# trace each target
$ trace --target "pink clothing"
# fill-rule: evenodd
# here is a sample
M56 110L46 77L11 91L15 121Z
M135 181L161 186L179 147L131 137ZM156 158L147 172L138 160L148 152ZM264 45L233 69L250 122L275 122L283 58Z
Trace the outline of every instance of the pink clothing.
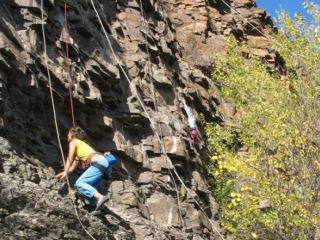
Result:
M197 140L197 131L195 127L191 128L190 129L190 133L191 141L193 146L196 144Z

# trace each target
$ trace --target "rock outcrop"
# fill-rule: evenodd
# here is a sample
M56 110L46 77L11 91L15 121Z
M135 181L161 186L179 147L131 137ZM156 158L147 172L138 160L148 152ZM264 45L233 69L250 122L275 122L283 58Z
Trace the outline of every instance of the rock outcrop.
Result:
M222 48L227 36L233 33L237 38L254 42L253 52L273 64L276 57L267 40L257 30L264 31L265 26L271 24L270 18L250 0L227 0L238 12L233 11L221 1L203 0L141 0L94 1L105 26L113 48L130 80L130 85L115 59L89 0L68 0L68 33L64 27L63 1L53 0L44 1L45 20L41 18L40 0L2 0L0 4L0 121L0 146L1 150L0 175L0 233L4 239L89 239L77 220L72 201L73 195L64 183L56 181L55 174L63 168L55 130L45 62L45 56L48 59L59 129L63 147L67 145L64 137L71 124L68 89L65 66L65 43L69 45L73 96L77 124L83 126L89 134L90 142L99 150L112 150L121 161L110 179L102 184L101 190L110 194L111 200L100 216L93 216L86 210L78 206L80 218L85 228L97 239L219 239L207 217L211 219L215 228L219 229L216 204L210 193L206 179L205 165L207 160L205 148L205 136L200 139L199 148L195 149L190 145L187 121L182 104L183 99L208 121L220 122L233 117L235 109L219 97L219 92L210 75L216 52ZM173 165L167 161L153 128L157 129L162 138L165 150ZM173 172L175 168L190 191L186 191ZM47 56L45 55L41 27L45 25ZM135 92L139 95L147 112L143 110ZM193 199L200 203L206 214L200 210ZM70 179L72 185L76 176ZM199 126L201 135L203 129Z

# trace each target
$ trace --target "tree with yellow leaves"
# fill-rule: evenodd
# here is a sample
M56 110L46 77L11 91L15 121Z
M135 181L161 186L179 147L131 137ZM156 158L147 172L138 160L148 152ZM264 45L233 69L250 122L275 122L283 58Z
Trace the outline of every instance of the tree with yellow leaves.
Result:
M209 170L212 176L213 192L220 205L222 224L233 239L281 239L290 240L315 239L316 232L320 230L320 46L319 23L320 15L319 6L306 1L305 6L314 18L314 23L307 22L298 14L293 21L284 11L279 15L278 24L279 28L277 33L272 33L272 42L285 63L281 72L268 68L262 60L250 54L250 46L230 38L226 45L226 53L218 57L213 72L213 79L220 82L222 95L234 103L239 113L239 121L230 126L207 124L206 128L210 150L212 154Z

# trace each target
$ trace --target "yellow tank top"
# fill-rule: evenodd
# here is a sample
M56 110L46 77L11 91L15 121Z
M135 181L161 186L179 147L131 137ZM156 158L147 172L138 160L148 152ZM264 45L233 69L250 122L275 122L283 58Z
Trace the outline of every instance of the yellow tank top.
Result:
M92 147L83 141L76 139L76 144L75 155L79 158L84 161L86 161L89 155L96 152Z

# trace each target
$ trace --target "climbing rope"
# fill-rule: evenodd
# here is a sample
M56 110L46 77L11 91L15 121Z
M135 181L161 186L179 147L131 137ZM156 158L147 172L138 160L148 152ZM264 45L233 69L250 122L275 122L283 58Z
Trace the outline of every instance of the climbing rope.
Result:
M159 113L157 105L155 90L153 75L153 71L151 65L151 60L148 43L147 37L144 33L144 39L147 51L148 61L149 80L151 84L151 88L154 104L155 110L158 114ZM170 169L170 167L166 166L168 167L170 176L173 182L174 187L176 192L178 208L179 215L183 228L184 229L185 229L185 225L183 220L181 206L180 194L179 193L177 184L173 175ZM146 22L146 15L144 14L143 3L142 5L142 0L140 0L140 6L142 17L147 28L147 35L149 35L150 31L149 23ZM157 121L157 129L159 130L160 134L161 141L163 142L163 136L161 127L159 123ZM167 161L166 162L168 165Z
M114 49L113 48L109 37L106 31L100 16L96 8L93 0L90 0L93 8L98 18L98 20L105 35L111 51L113 55L123 74L128 82L133 94L135 95L151 124L151 127L153 131L156 136L161 148L161 149L165 156L169 166L169 170L171 167L177 178L181 184L186 190L190 195L196 204L203 213L207 218L211 225L213 230L217 233L222 240L225 240L224 236L219 231L214 224L202 207L200 203L193 197L193 193L191 191L185 184L179 175L176 169L168 155L166 153L165 147L158 133L156 128L153 126L154 122L150 116L142 100L137 92L136 88L133 85L124 68L123 67L121 62L115 53Z
M49 86L51 102L54 117L54 121L57 138L60 151L63 162L64 168L66 164L62 146L59 134L59 130L57 122L57 118L55 106L55 101L54 101L52 85L51 76L49 68L47 55L46 38L44 26L44 17L43 4L43 0L41 0L41 9L42 29L42 35L44 48L45 62L47 73ZM82 222L79 215L76 205L73 199L72 198L72 202L75 212L76 216L81 226L86 233L92 240L96 240L85 227ZM69 192L71 188L68 176L67 174L66 178L68 189Z
M150 54L148 42L146 34L143 34L146 48L147 52L148 60L148 74L149 80L151 84L151 90L154 103L155 110L158 112L155 91L153 75L153 71L151 63L151 59ZM147 35L149 35L150 30L149 25L150 24L146 22L146 17L144 13L143 7L142 0L140 0L140 6L142 17L144 21L143 21L147 28Z
M199 12L197 12L195 19L194 29L194 33L198 32L197 31L197 25L199 17ZM205 144L204 140L203 139L202 135L198 128L196 128L197 132L197 134L199 137L199 141L201 144ZM159 5L161 9L163 15L167 15L165 13L165 8L163 3L162 0L158 0ZM193 47L191 57L192 61L195 61L195 47ZM187 81L187 83L185 88L188 89L190 84L190 79L188 76ZM165 19L166 26L169 28L170 25L169 24L165 16L164 20ZM188 68L188 74L190 77L190 68ZM180 79L180 75L179 70L177 73ZM181 102L178 97L178 103L182 103Z
M69 51L69 47L68 43L70 40L68 29L68 25L67 14L68 11L67 6L67 0L65 0L64 5L64 30L62 34L65 34L66 39L62 39L65 41L65 46L66 58L65 63L66 75L68 83L69 97L70 105L70 109L72 120L72 124L74 128L76 124L74 110L73 98L72 89L72 83L70 65Z

